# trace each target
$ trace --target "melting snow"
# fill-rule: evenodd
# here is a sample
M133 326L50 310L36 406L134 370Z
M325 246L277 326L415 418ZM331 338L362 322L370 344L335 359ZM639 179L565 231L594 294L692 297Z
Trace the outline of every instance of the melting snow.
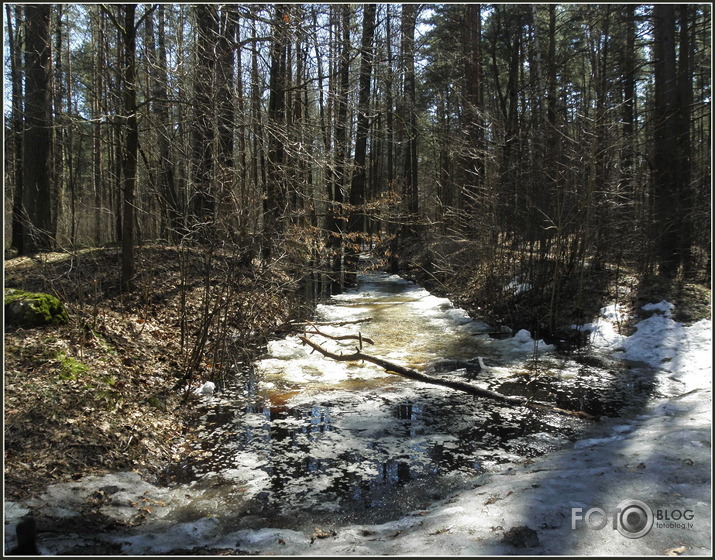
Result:
M581 327L590 332L594 349L610 357L643 362L656 369L656 377L676 387L665 397L654 398L631 417L605 418L571 446L530 460L514 452L508 465L485 460L486 471L457 492L433 500L429 507L415 510L406 506L400 518L377 524L334 523L334 534L254 525L254 512L247 509L245 496L260 496L267 486L266 459L248 450L240 456L239 464L186 485L167 488L150 485L134 473L117 473L49 487L45 495L27 503L5 502L7 547L13 544L16 520L34 506L56 516L77 515L88 497L100 490L112 497L101 508L108 519L128 520L136 516L137 504L151 503L152 516L131 535L104 534L95 538L121 544L123 554L162 554L175 549L196 547L239 550L249 554L307 555L484 555L543 554L618 556L662 555L676 549L686 554L711 555L711 428L712 326L706 320L687 326L672 320L672 304L662 302L643 307L654 314L637 325L637 332L626 338L617 325L626 318L618 305L605 306L598 321ZM389 375L373 367L341 364L326 369L293 338L270 343L270 357L258 364L267 375L266 384L297 383L305 388L291 399L293 405L313 402L309 384L318 378L322 384L358 377ZM385 280L409 291L409 298L398 304L420 307L433 328L464 332L501 360L523 360L536 353L549 354L554 349L521 330L513 338L495 341L473 335L486 329L469 321L463 311L392 275ZM628 539L612 527L612 512L626 500L641 500L651 509L653 526L644 537ZM369 285L363 293L338 296L349 307L325 306L320 311L324 320L347 320L366 317L388 304ZM342 430L381 433L395 424L395 418L384 414L384 402L366 400L358 405L373 417L369 425L351 422L350 414L338 419L336 427ZM414 433L409 443L385 434L384 445L401 446L406 454L436 443L428 434ZM40 543L55 554L83 542L81 537L70 539L40 534ZM340 434L327 431L315 445L315 457L329 460L335 451L331 444ZM593 508L600 508L608 514L607 524L599 530L589 527L582 519ZM514 541L504 537L512 528L528 526L539 540ZM315 488L299 488L307 493L330 486L335 480L329 469L311 481ZM269 421L263 413L253 413L243 419L260 434ZM376 463L364 462L351 465L358 477L375 475ZM537 432L529 440L564 446L564 440L549 433ZM339 501L321 503L326 512L340 513ZM234 487L228 494L215 491L228 480ZM448 448L457 444L451 437L437 442ZM386 391L384 398L398 403L394 392ZM270 375L280 366L283 377ZM341 399L341 389L332 396Z

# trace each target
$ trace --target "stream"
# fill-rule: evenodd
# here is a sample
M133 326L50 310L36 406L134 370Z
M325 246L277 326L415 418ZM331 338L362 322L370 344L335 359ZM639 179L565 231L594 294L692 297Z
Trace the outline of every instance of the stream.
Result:
M218 485L237 495L230 509L254 524L298 529L323 523L381 523L425 506L457 490L472 487L475 476L503 463L538 456L563 447L592 425L594 420L504 405L445 388L405 379L369 363L335 362L304 346L296 335L268 343L266 354L214 396L204 398L200 432L187 467L188 478L196 480L219 480ZM489 324L471 320L464 311L399 276L375 272L360 275L357 288L332 298L316 307L315 320L321 332L334 336L359 333L375 342L361 351L435 376L462 380L509 395L521 395L561 407L614 417L657 393L651 370L636 364L602 367L593 359L559 356L554 348L522 331L510 338L491 338ZM354 353L357 340L338 341L310 335L333 353ZM479 368L479 355L489 368Z
M287 538L301 544L350 526L374 526L417 514L457 493L479 487L482 474L565 448L599 429L597 417L634 418L649 399L673 394L673 388L644 363L611 360L588 349L565 354L524 332L494 338L489 325L471 319L464 310L401 277L381 272L361 273L357 287L316 306L314 320L320 332L331 336L362 335L364 353L438 377L466 381L504 394L519 395L565 409L588 412L592 417L573 416L500 403L443 387L414 381L390 373L370 363L336 362L302 344L298 333L269 342L261 359L240 369L218 393L198 397L199 424L183 464L168 469L166 486L151 485L135 473L116 473L53 486L35 504L6 503L6 517L17 519L35 506L49 517L66 520L70 533L41 534L42 545L52 554L90 554L109 549L121 554L159 554L166 552L266 551L279 553ZM333 353L353 353L359 340L335 340L312 333L311 338ZM105 534L84 527L81 513L90 504L108 521ZM114 528L117 521L133 526L131 535Z

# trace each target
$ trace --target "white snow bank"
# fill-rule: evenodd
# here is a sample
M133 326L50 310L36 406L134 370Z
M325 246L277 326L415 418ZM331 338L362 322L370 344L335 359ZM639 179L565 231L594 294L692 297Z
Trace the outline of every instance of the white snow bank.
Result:
M626 317L621 307L615 304L601 308L599 320L576 328L592 333L590 339L592 346L603 351L612 351L615 358L642 362L670 373L669 377L683 383L688 390L699 388L711 387L712 365L712 325L709 320L703 319L691 325L685 325L672 319L673 304L664 300L658 303L643 305L642 310L654 312L652 316L639 322L636 326L636 332L630 336L620 334L620 324L625 323Z
M628 318L623 307L619 304L614 303L600 309L599 316L594 322L581 325L573 325L572 328L590 333L590 342L593 347L605 350L617 349L619 344L627 337L620 334L622 326Z
M547 353L552 352L556 349L554 345L547 344L541 339L534 339L529 331L525 329L521 329L512 337L499 340L491 340L487 341L489 345L505 358L523 358L536 353Z

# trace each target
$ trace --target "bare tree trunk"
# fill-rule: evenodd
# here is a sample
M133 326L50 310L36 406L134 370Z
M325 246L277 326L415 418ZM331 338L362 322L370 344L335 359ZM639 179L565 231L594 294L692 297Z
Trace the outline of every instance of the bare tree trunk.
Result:
M678 197L683 194L677 171L679 164L678 152L673 148L677 141L678 131L677 127L678 97L675 46L675 17L673 5L657 4L653 8L655 26L653 50L654 58L655 96L654 133L654 172L655 226L654 230L656 257L660 265L660 271L663 276L671 278L676 275L678 267L677 251L679 238L678 210Z
M122 27L122 33L124 57L124 65L123 69L124 85L122 93L123 107L123 116L125 127L124 144L122 158L123 206L121 277L121 286L124 291L133 289L135 272L134 240L135 194L137 178L138 148L138 129L136 87L136 31L135 20L136 4L126 4L121 6L121 12L123 16Z
M691 160L692 156L690 128L691 124L691 108L693 101L693 75L691 67L692 48L691 41L691 18L690 13L693 8L688 4L678 4L678 9L680 30L678 51L679 55L677 76L678 98L679 103L677 121L678 137L676 143L679 153L678 167L677 171L679 188L681 189L679 216L680 220L680 236L678 252L684 275L689 277L695 261L693 253L693 224L694 194L691 182Z
M464 99L464 114L467 143L465 158L465 205L470 223L479 220L477 202L479 198L480 186L483 180L484 163L482 157L482 131L483 127L481 123L482 99L481 68L481 4L467 4L464 8L464 56L465 60L464 85L465 90Z
M358 243L363 238L359 234L365 231L366 212L364 208L366 200L366 174L367 146L369 130L369 118L371 90L370 86L371 80L373 56L373 40L375 28L376 4L364 4L363 9L363 27L361 45L361 56L359 80L357 125L355 146L354 165L350 191L351 212L349 218L348 230L353 236L347 247L345 268L346 284L355 286L358 257Z
M348 101L350 50L350 28L351 6L345 5L335 6L336 11L340 7L340 27L342 34L338 67L338 78L336 99L337 111L335 117L334 148L334 170L329 182L329 202L328 217L326 227L329 236L328 243L331 254L331 270L333 276L331 290L334 293L341 291L343 286L341 275L342 271L343 221L343 209L345 180L347 159Z
M10 51L10 71L12 86L12 95L11 99L12 113L11 121L13 156L13 198L11 246L15 248L19 254L23 254L23 212L22 208L23 200L23 167L22 160L23 138L22 103L21 42L22 6L14 5L14 14L10 5L5 4L8 29L8 44Z
M284 173L285 155L284 137L286 124L287 25L289 21L288 6L284 4L276 4L274 18L272 35L269 84L270 93L269 97L267 131L269 135L268 146L264 208L263 256L266 260L271 257L278 237L281 235L283 227L281 221L286 202L286 178Z
M93 69L94 87L92 99L92 116L93 120L92 131L92 174L94 194L94 229L95 243L99 246L102 242L102 212L104 184L102 149L102 123L105 119L103 115L103 103L104 89L103 70L106 59L106 52L104 48L105 22L105 13L98 7L95 16L96 22L93 28L93 40L96 47L95 57L93 63Z
M216 48L217 52L216 75L216 103L218 144L217 163L218 167L217 178L219 192L217 202L220 208L221 203L231 199L230 195L235 184L234 153L235 111L234 98L235 76L235 59L236 37L238 26L238 15L235 5L228 4L221 6L219 20L219 34ZM234 231L235 220L228 220L225 225L229 234Z
M625 50L622 54L623 58L623 95L624 99L623 108L623 125L624 147L622 158L622 187L628 197L632 196L633 182L633 173L635 150L635 113L636 91L635 83L636 61L635 41L636 37L635 20L635 5L627 4L622 7L626 24L626 45Z
M25 5L25 116L26 124L23 135L23 219L24 223L22 249L25 254L49 250L54 246L54 233L52 227L52 197L53 191L51 183L52 169L52 83L50 22L51 6L47 4Z
M386 14L385 20L386 30L386 46L387 64L385 90L386 122L386 142L387 146L386 161L386 182L389 189L394 187L395 170L394 156L395 148L394 103L394 95L393 91L394 83L393 57L392 46L392 29L391 4L385 4Z
M191 207L191 226L201 228L203 239L207 239L208 232L213 224L216 204L216 195L214 181L214 143L213 102L215 62L215 40L218 32L216 6L208 4L196 4L194 8L197 20L197 65L194 77L194 113L191 134L192 166L193 196Z
M54 64L52 82L53 123L51 144L53 155L51 183L52 190L51 197L51 231L57 232L60 202L61 197L66 186L68 169L65 165L65 156L69 159L72 149L69 137L69 121L68 117L70 110L69 102L65 107L64 103L70 92L66 88L66 84L63 80L63 73L70 72L63 67L62 44L63 28L63 12L67 7L59 3L53 7L54 22L51 26L54 37L54 44L51 57ZM69 227L71 243L76 232L75 216L71 216ZM75 193L70 191L70 205L72 213L76 204Z
M252 89L251 94L252 144L253 157L251 162L252 180L254 191L259 198L263 196L266 182L265 173L266 166L265 162L263 122L261 105L262 83L258 64L259 56L258 45L253 45L251 61L251 77ZM258 7L251 7L252 15L252 33L255 38L257 33L255 22ZM260 217L263 212L262 206L257 213ZM258 234L258 224L256 224L254 233Z
M161 234L171 241L177 241L183 232L183 215L176 184L174 164L172 160L170 140L171 129L169 119L167 87L168 82L167 71L166 24L165 5L158 4L158 24L155 32L153 16L146 18L145 23L147 39L147 57L150 64L149 68L152 100L151 105L151 112L156 115L156 127L158 166L158 181L157 189L161 204L160 210L161 216Z
M419 208L418 185L417 139L418 135L416 105L415 68L415 34L418 5L414 4L402 4L401 40L403 81L403 120L405 124L405 135L403 139L402 172L404 183L404 195L407 202L407 210L411 220L416 220Z
M244 86L242 58L241 53L241 43L240 26L236 25L237 63L236 88L238 119L237 126L238 150L238 172L240 211L237 218L239 231L245 238L248 234L251 198L249 187L248 167L247 120L246 95Z

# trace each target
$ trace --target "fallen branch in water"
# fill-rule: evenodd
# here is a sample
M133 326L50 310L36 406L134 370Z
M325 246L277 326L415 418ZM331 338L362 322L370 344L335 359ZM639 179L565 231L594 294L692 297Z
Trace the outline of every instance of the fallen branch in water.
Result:
M373 321L371 317L359 319L354 320L342 321L315 322L310 324L316 325L327 326L340 326L365 323Z
M314 328L317 326L333 326L337 327L365 323L372 321L372 317L367 317L367 318L343 321L324 321L320 322L302 321L298 321L292 320L287 322L276 328L276 332L283 334L299 332L303 331L308 324ZM326 336L324 333L318 333L322 336Z
M359 319L342 321L290 321L283 326L288 326L293 329L306 325L315 326L334 326L338 327L342 326L366 323L373 321L372 317Z
M432 384L444 386L470 394L496 400L514 405L526 405L526 399L522 397L508 396L490 390L477 387L468 383L459 381L438 379L430 376L385 360L357 351L350 354L336 354L324 349L317 343L304 336L299 336L300 340L326 357L339 361L367 361L379 366L388 371L407 378Z
M436 378L379 358L364 353L359 350L350 354L336 354L325 349L319 344L311 340L306 336L299 336L300 340L324 356L337 361L365 361L375 364L389 372L414 380L436 385L444 386L476 396L487 398L511 405L520 406L566 415L594 419L598 418L582 411L572 411L554 407L548 404L529 401L524 397L505 395L491 390L478 387L466 382Z
M334 340L358 340L361 348L363 342L373 345L374 341L368 337L364 337L359 331L358 335L331 335L324 333L317 329L314 323L306 323L314 329L311 331L305 331L305 334L316 334L320 336Z

